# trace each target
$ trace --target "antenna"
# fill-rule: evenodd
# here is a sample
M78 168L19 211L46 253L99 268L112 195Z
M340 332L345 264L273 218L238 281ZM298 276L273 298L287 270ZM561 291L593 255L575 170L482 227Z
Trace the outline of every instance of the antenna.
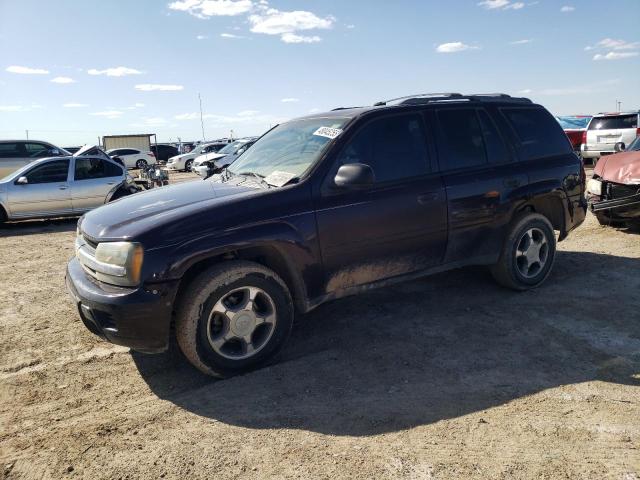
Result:
M202 137L203 141L205 141L205 135L203 119L202 104L201 96L199 92L198 94L200 109L200 117L201 121Z

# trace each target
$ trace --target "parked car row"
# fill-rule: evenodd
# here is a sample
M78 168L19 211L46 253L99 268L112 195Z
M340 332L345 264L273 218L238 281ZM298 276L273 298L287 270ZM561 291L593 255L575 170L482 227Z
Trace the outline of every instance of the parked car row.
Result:
M592 116L578 116L556 117L567 135L574 149L583 159L592 161L595 165L601 157L616 153L616 144L620 143L631 144L640 134L640 111L626 112L602 113Z
M269 363L286 344L296 314L307 312L327 301L403 280L468 265L487 265L498 283L514 290L530 290L546 281L554 263L556 245L585 220L585 170L553 115L527 99L500 95L439 94L408 97L370 107L342 109L292 120L270 130L223 171L205 181L180 184L125 198L85 214L79 221L75 258L67 265L66 282L84 325L108 341L148 353L166 351L173 331L188 361L207 374L226 378Z

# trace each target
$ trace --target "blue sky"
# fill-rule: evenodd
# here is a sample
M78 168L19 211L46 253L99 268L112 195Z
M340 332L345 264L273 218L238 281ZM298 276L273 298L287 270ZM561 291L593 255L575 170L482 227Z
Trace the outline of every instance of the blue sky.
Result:
M279 121L341 106L364 105L392 97L423 92L500 92L528 96L557 114L583 114L613 110L618 99L624 109L640 109L640 0L564 0L560 1L464 0L81 0L0 0L0 138L24 138L26 128L31 136L65 146L94 142L102 135L130 133L157 133L159 141L202 138L198 110L198 93L202 94L206 138L227 135L232 128L237 136L258 134Z

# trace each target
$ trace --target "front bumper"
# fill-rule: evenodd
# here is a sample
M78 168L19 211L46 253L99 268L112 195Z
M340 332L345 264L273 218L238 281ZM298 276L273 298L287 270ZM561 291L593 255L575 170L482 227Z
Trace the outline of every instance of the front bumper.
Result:
M640 193L622 198L611 199L607 200L595 195L589 197L589 208L594 213L600 212L605 213L614 218L619 218L623 219L632 218L640 218Z
M77 306L80 317L86 327L93 333L112 343L129 347L135 350L147 353L158 353L166 350L168 346L173 304L178 285L178 281L131 288L116 287L94 280L86 274L77 259L73 258L68 264L65 281L69 292Z

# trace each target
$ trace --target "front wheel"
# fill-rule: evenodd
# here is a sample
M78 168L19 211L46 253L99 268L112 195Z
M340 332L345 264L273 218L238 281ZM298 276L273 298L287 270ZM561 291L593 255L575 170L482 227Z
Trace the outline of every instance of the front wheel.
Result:
M293 304L289 290L276 273L258 264L250 262L233 261L215 266L201 274L191 283L178 303L176 314L176 335L179 346L187 358L193 365L206 374L223 378L246 372L263 366L274 359L285 343L291 331L294 314Z
M187 160L185 164L185 172L187 172L191 171L192 163L193 165L193 160Z
M136 168L137 168L141 170L147 167L148 164L146 160L142 159L140 159L136 161Z
M495 280L500 284L508 288L522 291L537 287L544 282L550 272L555 258L556 246L556 241L553 227L547 218L542 215L534 213L525 213L515 219L506 238L498 263L491 267L491 272Z

